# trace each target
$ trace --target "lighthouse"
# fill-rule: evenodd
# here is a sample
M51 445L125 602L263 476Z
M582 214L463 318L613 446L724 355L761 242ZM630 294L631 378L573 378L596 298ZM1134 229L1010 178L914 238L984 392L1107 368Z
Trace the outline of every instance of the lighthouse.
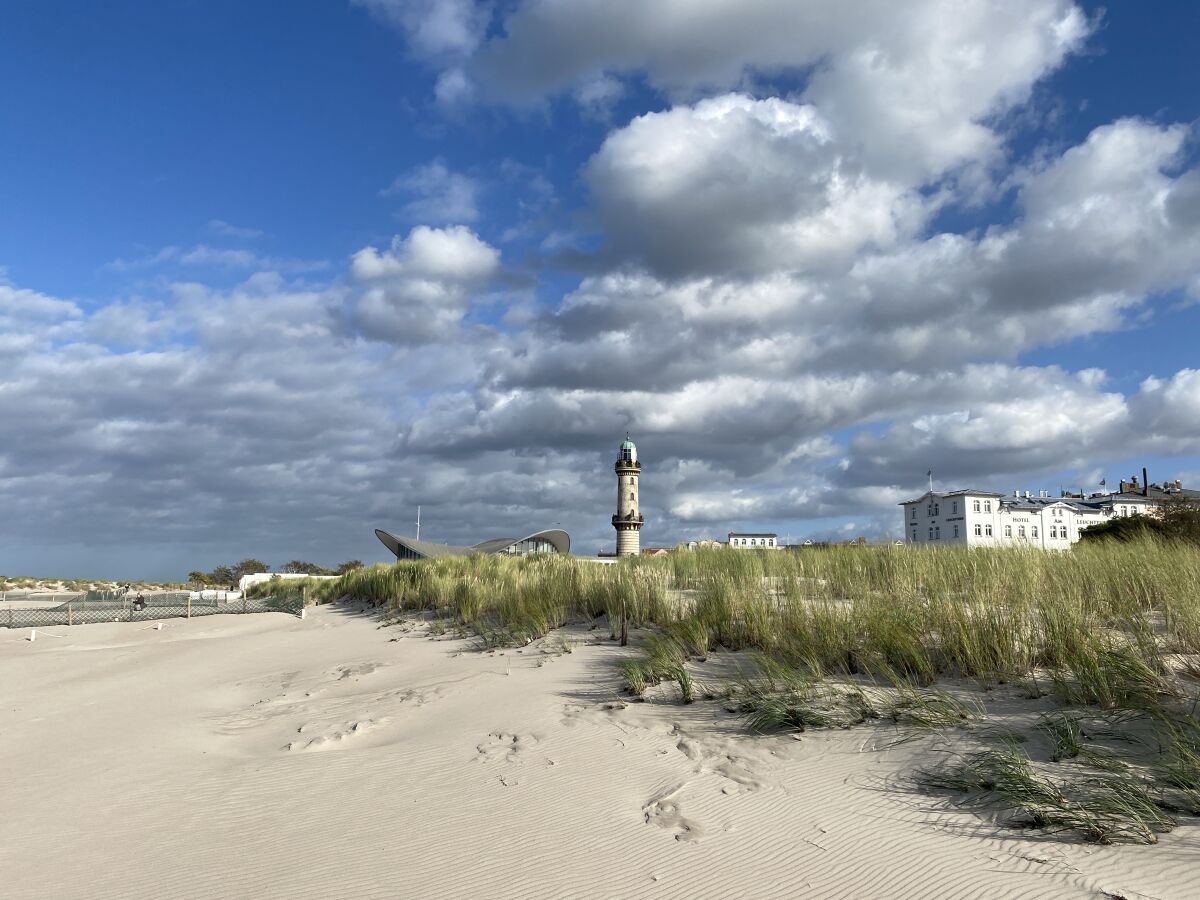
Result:
M645 520L640 512L639 491L640 464L637 454L637 448L628 435L621 445L619 455L614 467L618 481L617 511L611 520L617 535L616 556L638 555L640 551L640 531Z

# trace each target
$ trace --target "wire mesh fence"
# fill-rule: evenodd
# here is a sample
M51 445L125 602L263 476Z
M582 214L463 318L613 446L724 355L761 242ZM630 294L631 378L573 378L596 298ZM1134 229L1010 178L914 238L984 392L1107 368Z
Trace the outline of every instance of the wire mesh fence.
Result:
M0 627L15 628L28 628L101 623L150 621L169 618L190 618L209 615L278 612L299 615L305 603L302 596L289 595L228 599L194 597L188 591L150 595L140 601L127 595L91 596L103 592L90 592L71 596L66 601L53 606L23 607L19 598L6 599L0 606Z

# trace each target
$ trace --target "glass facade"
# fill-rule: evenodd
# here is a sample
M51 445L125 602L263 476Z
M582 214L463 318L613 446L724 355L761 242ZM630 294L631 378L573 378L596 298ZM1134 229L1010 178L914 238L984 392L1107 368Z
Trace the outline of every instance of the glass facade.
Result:
M502 550L501 554L520 556L542 553L553 553L557 550L551 542L543 539L526 539L510 545Z

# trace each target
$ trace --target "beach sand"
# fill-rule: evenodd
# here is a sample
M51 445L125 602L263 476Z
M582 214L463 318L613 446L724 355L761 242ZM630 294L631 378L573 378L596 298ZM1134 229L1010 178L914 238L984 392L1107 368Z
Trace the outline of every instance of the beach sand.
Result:
M914 764L937 760L929 738L888 747L876 728L752 738L717 702L682 705L668 693L643 704L618 697L614 663L630 652L612 644L605 630L570 629L518 651L479 653L469 641L386 626L360 610L325 606L301 619L278 614L167 620L160 631L145 623L49 628L30 644L24 631L0 630L0 891L4 897L1014 897L1196 897L1200 891L1200 828L1179 827L1156 846L1101 847L1006 829L913 790L903 776Z

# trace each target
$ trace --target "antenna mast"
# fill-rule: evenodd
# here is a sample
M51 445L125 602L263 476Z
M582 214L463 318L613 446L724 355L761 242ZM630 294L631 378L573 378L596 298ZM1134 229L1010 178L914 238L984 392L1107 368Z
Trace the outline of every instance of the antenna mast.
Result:
M420 529L421 525L420 520L420 514L421 508L419 504L417 508L416 531L416 539L420 541Z

